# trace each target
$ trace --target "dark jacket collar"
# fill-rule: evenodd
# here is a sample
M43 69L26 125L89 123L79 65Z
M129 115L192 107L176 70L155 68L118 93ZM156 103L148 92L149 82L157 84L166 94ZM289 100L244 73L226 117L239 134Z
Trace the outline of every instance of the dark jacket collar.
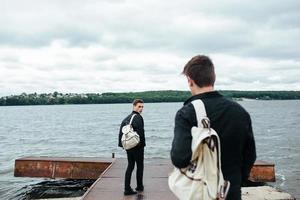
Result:
M131 112L135 114L141 114L139 112L133 111Z
M198 99L211 98L220 97L222 96L219 92L215 91L210 91L212 92L207 92L196 95L193 96L187 99L184 103L185 106L187 104L194 100Z

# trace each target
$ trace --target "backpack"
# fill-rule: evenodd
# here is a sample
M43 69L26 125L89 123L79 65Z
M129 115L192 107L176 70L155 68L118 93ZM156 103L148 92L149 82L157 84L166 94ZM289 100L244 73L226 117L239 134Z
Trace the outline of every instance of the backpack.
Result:
M133 129L132 124L131 126L134 116L137 114L133 114L130 120L129 124L122 127L122 131L123 135L122 134L121 141L122 145L125 150L128 150L138 145L140 141L140 138L138 134Z
M191 129L192 139L192 156L191 161L188 167L180 169L176 168L173 171L170 175L168 181L169 187L174 194L181 200L217 200L225 199L229 189L230 185L229 181L224 181L223 175L221 169L221 162L220 141L217 133L210 126L210 122L207 117L205 108L203 102L199 100L192 101L196 114L198 126Z

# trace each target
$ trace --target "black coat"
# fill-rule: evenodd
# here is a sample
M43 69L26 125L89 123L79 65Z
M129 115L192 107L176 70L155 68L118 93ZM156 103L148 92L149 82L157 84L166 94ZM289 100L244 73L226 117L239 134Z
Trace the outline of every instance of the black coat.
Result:
M134 111L126 117L122 122L120 126L119 135L119 141L118 146L121 147L122 147L121 139L123 134L121 130L122 130L122 127L128 124L129 124L131 118L133 114L136 114L134 118L133 117L132 126L133 128L137 133L140 137L140 143L135 147L129 150L139 149L138 148L144 147L146 146L145 139L144 128L144 124L143 117L137 112Z
M201 99L205 105L207 116L211 122L211 127L219 134L221 145L221 158L222 170L225 180L229 180L232 185L241 185L242 181L248 180L250 170L256 158L256 151L250 116L246 110L236 102L227 99L217 92L213 91L193 96L186 101L181 109L177 113L175 119L174 140L173 138L171 153L171 158L173 165L179 168L187 167L190 162L192 154L191 145L192 140L191 129L193 126L197 126L197 121L195 111L191 101L197 99Z

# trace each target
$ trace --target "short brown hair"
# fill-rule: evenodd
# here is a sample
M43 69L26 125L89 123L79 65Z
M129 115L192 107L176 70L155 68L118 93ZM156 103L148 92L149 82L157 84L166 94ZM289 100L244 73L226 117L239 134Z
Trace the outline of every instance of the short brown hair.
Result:
M145 102L141 99L135 99L133 102L134 107L135 106L139 103L143 103Z
M208 56L202 55L197 55L192 58L185 66L182 73L187 76L191 78L199 87L209 86L213 86L215 81L215 75L214 66L211 60Z

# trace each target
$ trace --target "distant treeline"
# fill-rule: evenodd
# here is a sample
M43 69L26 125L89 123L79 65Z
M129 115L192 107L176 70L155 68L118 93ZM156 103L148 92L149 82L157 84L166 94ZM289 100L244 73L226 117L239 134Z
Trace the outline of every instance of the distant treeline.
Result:
M23 105L42 105L65 104L96 104L119 103L130 103L136 98L140 98L147 102L182 102L191 96L190 92L186 91L152 91L140 92L118 93L92 93L82 94L70 93L64 94L56 92L52 93L47 93L39 94L35 93L29 94L23 93L19 95L14 95L2 97L0 99L0 106ZM224 95L224 96L238 100L242 100L243 98L263 100L281 100L300 99L300 91L231 91L227 90L225 91L218 91Z

